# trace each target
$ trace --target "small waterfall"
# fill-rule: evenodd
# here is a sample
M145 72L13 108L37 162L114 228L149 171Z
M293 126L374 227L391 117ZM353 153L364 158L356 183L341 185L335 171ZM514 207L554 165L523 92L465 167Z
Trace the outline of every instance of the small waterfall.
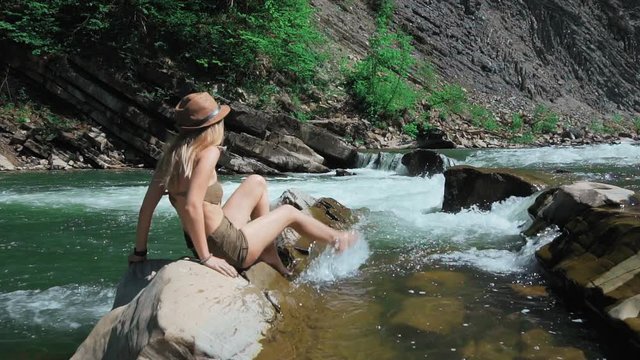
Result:
M366 168L387 171L393 171L400 174L406 173L406 169L404 165L402 165L401 160L404 153L397 153L380 152L376 153L358 153L358 168Z
M399 174L407 174L407 169L401 162L402 158L406 153L395 153L379 152L377 153L359 153L357 165L358 168L366 168L387 171L393 171ZM442 154L439 154L443 161L445 170L453 166L457 165L457 161Z

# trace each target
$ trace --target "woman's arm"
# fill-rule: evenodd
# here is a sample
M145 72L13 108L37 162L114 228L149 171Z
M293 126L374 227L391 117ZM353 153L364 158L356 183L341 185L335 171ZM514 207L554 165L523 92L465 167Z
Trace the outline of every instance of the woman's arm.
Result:
M211 146L203 151L199 154L190 179L188 185L182 220L183 225L193 242L196 251L200 260L204 265L213 269L225 275L233 277L237 276L237 271L223 259L212 256L208 247L205 228L204 217L204 198L212 176L215 172L215 167L220 156L220 152L217 147Z
M134 249L135 252L145 253L145 255L140 255L132 254L129 258L129 262L134 262L146 260L146 253L149 231L154 211L163 195L165 190L161 183L159 171L156 171L149 185L140 209L139 211L136 235L136 241Z

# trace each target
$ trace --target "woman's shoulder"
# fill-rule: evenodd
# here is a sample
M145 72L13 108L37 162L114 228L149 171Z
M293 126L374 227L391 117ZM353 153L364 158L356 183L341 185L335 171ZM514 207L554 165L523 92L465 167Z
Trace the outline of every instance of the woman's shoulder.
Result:
M199 159L203 159L203 158L208 160L215 159L217 160L221 155L221 150L218 146L212 145L210 145L205 148L199 152L198 157Z

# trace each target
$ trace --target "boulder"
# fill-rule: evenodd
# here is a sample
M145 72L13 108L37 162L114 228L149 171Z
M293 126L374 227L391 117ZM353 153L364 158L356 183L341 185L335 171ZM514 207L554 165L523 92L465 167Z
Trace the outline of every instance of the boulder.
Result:
M314 217L318 220L333 228L345 230L349 228L357 222L357 217L353 211L331 198L323 198L317 199L299 190L293 189L289 189L283 193L272 207L276 207L287 204L291 205L304 213ZM302 237L294 229L288 228L278 237L277 242L278 250L283 257L289 261L296 261L303 267L307 265L308 261L306 256L314 246L314 240Z
M581 182L561 187L554 192L548 192L540 196L546 199L535 203L531 212L547 223L557 225L562 229L562 234L536 252L536 257L552 279L552 284L569 300L582 306L594 313L613 329L619 332L622 339L627 339L634 351L640 351L640 252L640 207L637 196L631 191L606 184Z
M0 154L0 170L15 170L15 168L14 164L9 161L4 155Z
M49 169L54 170L67 170L71 168L71 166L70 166L58 156L54 154L51 154L49 158Z
M409 176L431 176L438 173L442 173L444 170L444 162L441 156L437 153L433 151L421 149L418 149L406 154L402 158L402 163L407 169Z
M299 139L295 137L278 133L270 133L265 139L270 142L280 146L292 152L309 159L309 161L314 162L319 164L323 164L324 158L318 154L312 149Z
M271 116L264 112L256 110L244 104L237 102L233 102L231 105L232 110L225 120L225 127L236 132L247 132L245 133L261 138L265 138L267 131L267 126Z
M218 163L221 166L220 173L249 174L272 175L279 175L281 172L266 165L254 159L237 155L228 151L225 151L220 159Z
M278 145L266 141L245 133L239 133L228 132L226 139L230 151L240 155L256 158L262 162L281 171L297 171L315 173L320 173L329 172L328 168L321 164L311 161L307 158L290 151Z
M550 190L540 195L528 211L534 218L543 220L550 224L554 224L562 227L570 220L577 216L586 209L605 206L609 207L618 208L639 202L633 191L611 185L593 182L577 182L569 185L565 185Z
M455 212L475 205L482 210L489 210L492 203L504 200L512 196L518 196L522 197L529 196L545 187L547 183L545 179L534 173L504 169L495 169L477 168L463 165L451 167L444 172L445 180L444 198L442 210L446 212Z
M116 295L116 306L124 303L133 295L131 301L114 309L101 319L71 359L193 359L198 358L235 359L252 359L261 351L260 341L276 316L276 309L259 288L250 284L243 277L229 278L194 262L180 260L164 266L163 262L149 262L132 265L121 283L132 283L125 296ZM146 287L135 296L136 289L147 281Z
M423 149L446 149L455 148L456 146L454 142L450 140L445 132L439 129L435 128L431 128L424 130L420 128L416 138L417 147Z
M224 121L228 129L238 132L243 132L263 139L268 132L284 134L298 138L309 147L325 158L325 165L332 167L354 167L357 162L357 152L355 148L349 145L339 137L322 128L309 124L303 123L292 117L284 114L269 114L252 109L241 103L233 102L231 106L233 110L228 116L228 121Z

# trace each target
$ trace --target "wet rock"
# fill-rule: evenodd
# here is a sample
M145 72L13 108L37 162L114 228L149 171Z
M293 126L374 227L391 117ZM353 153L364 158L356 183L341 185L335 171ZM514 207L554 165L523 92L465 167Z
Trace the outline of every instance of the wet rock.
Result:
M458 293L460 288L465 286L466 281L467 283L466 275L463 273L451 271L430 271L413 274L404 284L411 290L415 290L417 292L423 291L429 295L448 295L452 296Z
M344 169L336 169L336 173L335 176L339 177L346 176L352 176L356 174L354 173Z
M542 329L533 329L522 334L522 347L521 358L534 360L537 359L559 359L584 360L586 358L582 350L571 347L558 347L553 345L553 340L550 334L546 331Z
M561 186L557 189L553 189L540 195L529 209L529 213L537 219L541 219L549 223L562 227L571 219L579 215L583 211L590 208L605 206L615 208L621 208L627 205L633 205L639 203L640 201L633 191L611 185L592 182L577 182L572 184Z
M549 296L546 287L542 286L530 286L518 284L511 284L511 288L520 295L527 297L545 297Z
M536 257L552 278L552 282L570 302L578 303L598 315L613 329L621 333L635 351L640 351L640 327L635 326L640 310L638 299L640 292L640 207L635 194L631 191L605 184L580 182L541 194L542 200L537 200L530 212L546 222L559 225L563 233L550 243L540 248L536 253Z
M444 162L441 156L437 153L433 151L421 149L418 149L406 154L402 158L402 164L407 168L409 176L431 176L438 173L442 173L444 170Z
M457 298L416 296L407 299L402 303L401 308L397 314L392 317L391 322L397 325L409 326L427 332L442 334L449 334L456 328L462 326L465 311L463 302Z
M283 193L272 207L273 208L286 204L291 205L306 214L312 216L332 228L344 230L348 229L357 222L357 217L353 211L332 198L323 198L317 199L297 189L289 189ZM286 228L276 241L279 251L285 258L298 261L301 267L306 267L309 260L307 256L312 249L317 246L323 247L323 244L316 244L312 239L301 237L294 229Z
M528 196L546 186L546 180L537 174L528 172L523 172L505 169L494 169L476 168L469 166L455 166L445 170L445 185L443 206L442 210L446 212L456 212L474 205L483 210L489 210L492 203L504 200L512 196Z

